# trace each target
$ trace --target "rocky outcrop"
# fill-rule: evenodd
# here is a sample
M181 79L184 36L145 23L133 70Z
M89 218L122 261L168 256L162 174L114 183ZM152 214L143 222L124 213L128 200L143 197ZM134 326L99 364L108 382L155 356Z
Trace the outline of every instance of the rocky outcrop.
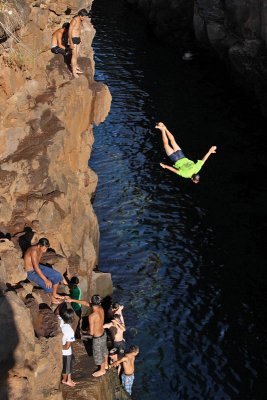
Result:
M149 22L156 36L173 45L177 45L177 47L186 46L192 41L193 31L193 18L194 0L126 0L127 3L133 5L145 15Z
M94 64L91 44L95 33L89 19L84 24L82 35L84 39L81 49L80 64L85 73L78 79L74 79L62 56L50 53L51 33L76 13L79 8L91 8L91 0L67 0L63 1L39 0L34 1L16 0L1 3L0 8L0 116L0 285L2 289L0 329L6 341L1 340L1 400L63 399L59 385L61 369L61 336L56 333L54 322L47 323L43 329L42 322L49 320L49 311L36 310L34 316L25 304L26 295L33 292L33 284L16 285L26 278L22 262L22 236L32 232L30 236L24 238L24 244L45 236L49 239L53 251L49 252L44 260L62 273L66 272L69 276L78 275L84 296L90 295L92 272L97 263L99 234L98 223L91 202L92 195L96 190L97 175L87 166L93 143L93 124L98 124L104 120L110 108L111 96L106 86L94 81ZM49 302L49 297L33 293L38 303ZM45 337L44 331L55 332Z

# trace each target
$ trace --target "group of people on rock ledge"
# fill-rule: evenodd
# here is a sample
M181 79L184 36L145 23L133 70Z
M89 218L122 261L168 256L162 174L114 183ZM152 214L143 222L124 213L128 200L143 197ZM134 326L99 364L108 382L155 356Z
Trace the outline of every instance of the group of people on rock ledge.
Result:
M51 49L52 53L57 54L61 54L65 57L70 56L71 58L71 67L72 73L75 78L78 78L83 72L79 67L77 62L78 58L81 41L81 29L83 21L90 15L86 9L81 9L78 14L73 17L70 23L66 22L58 29L52 34L52 40Z
M41 258L47 251L50 246L50 244L47 238L41 238L38 243L29 247L24 254L24 266L27 273L28 280L36 284L46 292L50 294L51 299L51 303L57 305L55 312L58 315L60 327L63 333L62 342L63 365L62 376L62 383L72 387L76 385L71 376L73 355L72 352L72 344L76 338L80 338L84 340L92 340L93 356L95 363L99 369L91 375L95 377L99 377L105 374L110 367L118 367L118 372L121 376L122 385L130 395L134 379L134 366L135 358L139 353L139 348L135 345L130 346L129 351L125 352L125 344L124 333L126 329L122 312L124 307L117 303L113 303L105 313L103 306L101 297L97 294L93 295L90 302L81 299L82 295L78 277L74 276L69 280L51 267L41 263ZM81 321L81 309L82 305L91 308L88 318L88 330L82 330ZM68 285L69 293L63 295L58 293L58 288L60 283ZM109 352L108 347L112 348ZM76 319L76 328L74 325Z

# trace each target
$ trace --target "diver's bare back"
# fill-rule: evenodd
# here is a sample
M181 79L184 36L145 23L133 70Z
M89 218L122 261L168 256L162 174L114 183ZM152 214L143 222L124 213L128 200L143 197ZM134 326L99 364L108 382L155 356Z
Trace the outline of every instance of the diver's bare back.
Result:
M39 264L42 254L43 253L39 253L37 245L33 245L28 248L24 256L24 267L26 271L27 272L32 271L34 268L33 262L33 258L35 259L38 264Z

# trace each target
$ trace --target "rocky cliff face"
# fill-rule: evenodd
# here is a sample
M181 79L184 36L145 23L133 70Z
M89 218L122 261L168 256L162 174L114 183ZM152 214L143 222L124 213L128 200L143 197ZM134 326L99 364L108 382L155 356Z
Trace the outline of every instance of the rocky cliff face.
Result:
M235 74L240 83L249 90L253 90L259 100L263 114L267 115L267 54L266 50L267 30L266 24L267 12L267 0L197 0L193 1L173 0L125 0L130 4L134 4L145 14L152 25L155 33L175 45L184 48L185 41L192 36L185 34L193 28L196 39L201 46L211 49L221 58Z
M0 281L2 292L0 299L0 330L6 334L1 342L0 363L1 367L0 398L16 400L62 399L61 391L59 387L61 368L61 337L55 334L47 338L37 338L32 314L25 304L25 296L32 290L24 286L16 291L6 292L8 285L13 285L26 278L22 263L21 238L27 239L26 227L34 236L32 240L47 236L54 252L47 254L46 262L53 264L58 271L79 276L84 296L90 292L92 270L97 264L99 232L97 220L92 207L91 200L97 184L97 176L88 166L93 140L92 124L98 124L104 120L110 108L111 97L105 85L94 82L94 65L91 44L95 33L89 19L84 23L80 63L85 72L78 80L73 78L62 56L50 53L51 33L71 18L81 8L90 8L92 0L35 0L1 1L0 10L0 229ZM39 303L46 300L40 297Z

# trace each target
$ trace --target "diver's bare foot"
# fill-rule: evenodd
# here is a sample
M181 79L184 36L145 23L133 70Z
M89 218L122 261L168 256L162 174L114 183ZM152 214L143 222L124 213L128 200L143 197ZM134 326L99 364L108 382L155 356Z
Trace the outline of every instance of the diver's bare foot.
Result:
M62 381L64 380L60 381L64 384L65 384L71 387L74 387L76 384L72 381L68 382L70 381Z
M79 74L83 74L83 71L79 70L76 70L76 73Z
M99 377L105 374L106 373L105 369L104 371L102 370L98 370L100 371L97 371L91 375L94 377Z

